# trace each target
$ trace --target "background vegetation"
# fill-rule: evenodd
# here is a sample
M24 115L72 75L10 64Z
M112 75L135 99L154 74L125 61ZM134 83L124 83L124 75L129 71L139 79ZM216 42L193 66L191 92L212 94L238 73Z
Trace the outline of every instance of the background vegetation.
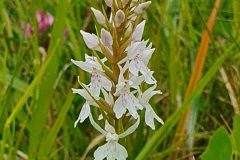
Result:
M158 131L152 131L142 123L135 134L127 138L127 146L129 153L129 159L137 159L141 160L150 159L156 160L165 159L194 159L206 159L221 160L240 159L240 119L239 115L240 103L240 0L221 0L219 8L214 8L218 12L215 20L209 18L214 7L215 0L152 0L152 4L143 17L147 20L144 38L150 38L156 50L149 66L155 71L154 75L158 81L158 87L164 94L158 97L156 96L152 102L155 110L166 122L164 126L158 126ZM101 9L103 1L87 0L2 0L0 4L0 135L0 159L77 159L84 158L91 159L93 151L103 140L87 121L75 128L73 126L84 100L79 96L72 95L71 87L80 87L77 81L78 74L83 82L89 82L89 75L86 75L71 63L70 59L83 60L85 53L89 53L79 32L80 29L95 33L94 17L90 10L90 6ZM35 14L37 10L51 13L54 17L54 25L41 35L38 34ZM34 27L34 34L29 38L24 37L24 30L21 26L21 22L31 23ZM186 96L186 92L189 85L191 76L195 74L199 78ZM215 22L213 31L206 26ZM64 38L63 31L67 29L68 35ZM200 63L197 54L204 63ZM185 117L187 123L181 123ZM187 117L185 110L190 111ZM203 70L196 70L202 66ZM210 42L208 50L208 37Z

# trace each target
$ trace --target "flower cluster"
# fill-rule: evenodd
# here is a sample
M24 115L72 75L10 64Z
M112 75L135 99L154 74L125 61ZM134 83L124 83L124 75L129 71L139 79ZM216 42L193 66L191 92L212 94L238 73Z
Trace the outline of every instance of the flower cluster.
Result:
M54 18L50 13L46 12L46 13L42 11L38 10L37 10L35 15L38 23L38 30L40 35L44 33L48 28L52 26L54 22ZM34 27L29 23L26 24L26 23L22 21L21 24L21 28L24 29L24 34L26 38L28 38L32 35L34 31Z
M142 3L138 0L105 0L106 5L112 9L109 18L106 12L91 8L96 20L102 27L99 34L95 35L81 30L80 32L88 48L92 50L92 55L85 54L85 61L79 61L71 60L74 64L91 75L91 81L87 85L80 82L82 89L72 89L74 93L78 94L84 98L85 102L75 123L74 126L89 118L92 125L101 133L106 137L106 144L100 147L95 151L94 156L96 160L101 160L105 158L112 160L122 160L126 159L128 155L126 149L118 143L118 140L125 137L135 131L140 121L139 110L145 110L145 121L148 126L155 130L154 119L163 124L162 119L157 116L148 101L156 94L161 94L161 92L156 90L157 82L153 76L153 72L148 67L149 61L155 49L152 48L152 44L147 40L142 39L146 20L141 22L142 13L152 3L149 1ZM100 112L98 120L105 119L105 129L102 129L93 119L91 112L93 108ZM151 86L147 89L142 91L140 86L145 83ZM126 129L125 126L133 121L137 121L132 126Z

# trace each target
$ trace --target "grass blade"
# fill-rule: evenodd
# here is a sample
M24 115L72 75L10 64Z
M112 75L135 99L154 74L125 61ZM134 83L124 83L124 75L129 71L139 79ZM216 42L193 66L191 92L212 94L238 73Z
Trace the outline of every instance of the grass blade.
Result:
M62 126L68 111L70 109L72 102L73 98L73 94L70 92L67 97L67 99L60 112L58 118L57 118L55 123L51 129L45 141L41 141L44 143L41 143L39 150L39 157L42 157L47 158L53 145L59 131L61 127Z
M63 35L65 23L65 19L67 12L67 11L66 7L68 2L61 3L59 2L58 4L57 11L55 19L55 23L53 28L51 42L50 40L50 45L48 49L50 54L54 54L54 57L51 64L49 65L48 70L44 78L40 84L38 88L39 90L39 94L38 98L36 102L36 107L34 111L33 112L32 119L30 123L30 139L29 154L31 159L35 159L38 154L39 146L43 140L45 138L41 136L45 130L44 131L44 126L47 121L49 108L51 105L51 101L54 94L54 85L58 75L58 70L60 63L59 61L61 57L61 53L60 50L63 43ZM60 45L56 51L57 52L50 53L53 48L53 46L59 41L60 41Z
M214 25L216 18L220 5L221 0L216 0L215 3L214 7L212 10L212 12L208 21L207 28L205 32L203 33L202 38L197 56L195 63L187 89L185 93L184 99L186 100L197 85L200 79L202 72L206 56L208 51L210 39L210 34L212 33ZM182 137L184 136L186 129L186 127L190 112L191 112L191 107L189 107L184 114L180 121L174 138L176 143L181 146L180 142Z

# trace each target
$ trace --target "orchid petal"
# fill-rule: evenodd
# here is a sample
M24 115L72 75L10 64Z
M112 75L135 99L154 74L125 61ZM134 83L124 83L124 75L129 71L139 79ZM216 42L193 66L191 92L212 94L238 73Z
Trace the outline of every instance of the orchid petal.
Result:
M95 76L91 76L93 77L90 79L92 79L90 85L90 89L92 96L97 98L97 96L98 98L100 94L101 84L98 82L99 81L97 80L101 78L95 78Z
M141 102L143 103L147 103L151 98L153 96L157 94L161 94L161 92L159 91L154 91L155 88L156 90L157 85L156 84L146 90L141 96Z
M107 154L105 154L109 152L108 145L107 143L102 146L98 147L96 151L94 153L94 160L102 160L107 157Z
M85 89L76 89L72 88L72 92L75 94L78 94L88 101L93 101L93 100L90 95L89 95Z
M127 97L126 94L124 97L125 101L126 105L125 103L126 106L125 106L128 110L131 115L136 119L138 116L138 114L135 107L139 104L138 101L137 97L136 99L135 96L130 93Z
M115 102L114 107L113 105L113 110L115 114L117 119L121 118L122 117L125 112L126 114L126 109L124 105L123 104L123 98L121 95Z
M151 1L147 1L147 2L142 3L137 6L134 10L134 12L138 14L142 14L145 9L149 7L152 2Z
M145 65L147 65L149 63L150 59L151 58L153 53L154 53L155 49L155 48L151 49L147 49L147 50L143 52L142 57L142 59Z
M107 78L105 76L101 76L101 84L107 91L111 91L112 86L112 82Z
M95 16L98 23L103 25L104 23L105 25L105 20L106 22L105 17L102 13L102 12L92 7L91 8L91 9Z
M118 160L126 160L126 159L128 156L127 150L124 148L126 147L124 147L118 143L116 143L114 149L113 147L114 150L113 151L114 159L111 160L115 160L115 158Z
M92 66L89 66L91 65L84 63L86 62L80 61L76 61L72 59L71 58L72 63L73 63L80 68L85 71L89 73L92 73Z
M140 46L142 46L142 42L136 42L132 44L128 47L127 46L126 52L127 50L127 55L129 59L133 59L138 53L142 51L142 47Z
M113 105L114 104L114 100L112 95L111 94L110 92L109 94L103 89L102 88L102 92L104 96L105 101L110 105Z
M145 120L146 124L154 130L155 130L154 118L155 119L159 122L159 123L164 124L163 120L157 116L153 109L152 108L148 103L145 107L146 108L145 115Z
M78 122L83 123L81 122L85 121L85 119L89 117L90 113L90 107L88 103L86 102L83 106L80 112L78 119L75 121L74 126L75 127L76 127Z
M130 79L130 80L132 83L130 86L133 88L138 89L140 84L144 81L144 76L132 76Z
M146 20L145 22L145 20L143 21L139 24L137 26L133 33L132 37L134 41L141 41L143 34Z
M116 142L110 143L109 142L105 144L104 145L99 147L94 153L94 156L95 160L103 160L105 158L108 160L125 160L128 156L126 149L121 145L120 144Z
M132 60L129 65L129 70L134 76L138 76L139 70L140 70L140 66L136 63L134 63L136 62Z
M145 69L140 70L140 71L143 75L145 78L145 82L148 84L156 84L156 80L153 76L152 74L154 73L147 68Z
M98 37L94 34L91 34L81 30L80 33L81 33L86 44L89 49L93 49L98 47L99 43Z
M110 125L108 121L106 119L105 124L105 130L106 132L115 133L115 131L114 127Z

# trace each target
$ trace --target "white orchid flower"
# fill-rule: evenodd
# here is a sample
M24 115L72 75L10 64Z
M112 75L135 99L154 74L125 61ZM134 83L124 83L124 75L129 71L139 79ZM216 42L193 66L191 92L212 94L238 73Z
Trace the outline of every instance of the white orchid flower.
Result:
M126 62L126 63L122 69L121 65L119 65L119 67L120 71L118 79L118 84L116 86L116 90L115 95L119 95L118 93L126 86L128 85L130 88L139 89L140 89L139 86L144 80L144 77L142 76L135 76L130 73L129 74L129 78L130 79L126 80L123 75L129 68L129 62Z
M73 63L83 70L89 73L90 73L95 69L96 69L101 72L105 72L104 71L102 67L99 63L96 57L87 55L86 53L85 56L85 62L81 61L70 60L73 62ZM108 59L104 58L102 59L101 60L102 64L103 63L107 61L107 60Z
M138 99L134 96L134 92L132 92L131 93L130 88L139 89L139 86L143 80L143 78L141 77L133 77L129 80L125 80L123 75L128 67L126 64L123 69L120 65L120 72L119 76L118 83L116 86L116 91L114 95L115 96L119 96L115 102L114 107L113 105L113 110L115 114L118 119L122 117L126 112L128 109L129 114L133 116L136 119L138 116L137 110L139 109L143 109L140 106Z
M97 36L95 34L91 34L87 32L80 30L81 35L82 33L83 39L85 43L89 49L96 50L100 52L101 52L101 48L99 46L99 40Z
M74 127L76 127L79 122L81 123L85 121L85 119L87 119L91 113L90 110L90 105L97 106L97 105L89 94L85 89L75 89L73 88L72 90L74 94L78 94L83 97L86 101L83 106L77 119L74 124Z
M161 94L163 92L159 91L154 91L154 89L155 89L157 85L155 83L155 85L146 90L144 93L140 94L139 99L139 103L146 109L145 114L145 120L146 124L154 130L155 130L154 118L155 119L159 122L159 123L164 124L163 120L159 117L157 115L154 111L149 103L149 101L151 98L153 96L157 94Z
M147 48L147 45L148 41L142 41L140 42L136 42L131 44L126 50L127 54L126 58L122 59L119 63L120 64L125 63L123 62L129 61L129 70L134 76L138 76L139 74L139 72L143 75L147 84L155 84L156 82L156 81L152 74L154 73L147 67L147 65L155 49L151 49L152 45L151 42Z
M127 150L121 145L117 141L121 138L123 138L134 132L137 128L140 122L139 116L136 122L124 132L118 135L119 134L116 134L114 127L109 124L108 121L105 121L105 129L102 129L93 119L91 115L90 116L90 121L93 126L102 134L106 137L106 141L107 143L99 147L98 148L94 153L94 156L95 160L102 160L106 158L108 160L125 160L128 156Z
M134 96L132 92L130 92L130 88L126 86L120 91L120 95L115 102L114 107L113 105L113 110L115 114L117 119L121 118L126 111L128 110L129 113L136 119L138 115L137 110L138 105L139 107L139 102L137 98Z
M70 60L72 61L72 62L83 70L91 74L91 81L89 85L90 87L90 91L95 98L97 98L99 97L101 88L103 88L107 90L108 91L110 91L112 87L112 82L107 78L106 77L103 70L101 65L98 62L96 57L92 57L85 54L85 62L81 61ZM101 60L103 64L106 60L106 58L105 58Z
M97 69L94 69L92 72L91 83L90 81L89 87L90 85L90 90L93 96L97 98L99 97L101 88L103 88L107 90L107 91L111 91L112 86L112 82L107 78L103 75L101 73L97 72Z

